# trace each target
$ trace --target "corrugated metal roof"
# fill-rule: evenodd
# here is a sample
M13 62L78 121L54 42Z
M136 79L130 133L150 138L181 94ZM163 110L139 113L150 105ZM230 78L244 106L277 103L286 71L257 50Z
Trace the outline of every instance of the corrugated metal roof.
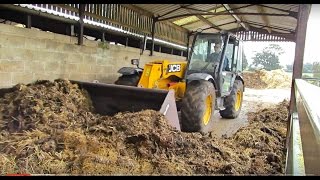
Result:
M299 4L131 4L131 5L150 13L161 19L165 19L177 25L190 31L193 31L199 29L208 29L207 31L218 31L219 29L233 31L239 30L239 26L252 28L256 31L261 30L264 32L289 33L294 34L297 24L297 15ZM77 20L77 16L68 15L54 11L49 11L43 8L20 4L19 6L35 9L67 18ZM216 15L196 15L193 13L200 13L206 11L216 13L221 13ZM265 15L268 14L283 14L286 16L277 16ZM229 14L229 11L236 13L234 14ZM213 30L208 28L214 26ZM261 13L259 14L249 14L251 13ZM189 16L180 16L186 14ZM222 12L226 15L221 15Z
M286 16L252 15L244 13L259 13L278 14L282 14L297 13L299 5L297 4L260 4L262 5L254 4L228 4L231 10L235 9L233 12L241 14L229 15L219 15L215 16L209 15L203 15L208 21L222 29L227 30L233 30L239 27L239 22L236 21L239 19L244 22L250 22L245 24L250 28L250 26L257 28L264 29L268 29L268 31L287 33L294 32L297 24L297 20L296 17ZM157 16L166 15L160 18L167 18L176 16L184 14L190 14L196 12L206 11L215 12L214 10L217 9L216 12L223 12L227 13L226 9L223 4L134 4L134 5L152 13ZM199 28L204 29L210 27L209 23L199 19L197 16L192 15L185 17L179 17L168 20L175 24L187 29L191 31ZM182 7L186 6L191 9L181 8L175 11L174 10L182 6ZM200 11L195 11L194 9L198 9ZM221 24L224 26L219 26ZM223 24L228 23L225 25Z
M267 6L281 9L286 10L290 10L296 12L298 12L298 9L299 5L297 4L261 4Z
M213 10L222 6L220 3L220 5L218 4L133 4L136 6L148 11L157 16L163 16L163 18L166 18L183 14L189 14L190 12L195 10L191 10L193 9L197 9L201 11L197 11L195 12L208 11ZM168 21L172 21L171 22L182 19L183 18L175 18ZM184 7L185 6L191 9L182 8L180 7Z
M180 5L176 4L132 4L139 7L143 9L148 11L157 16L161 16L180 7ZM172 14L169 15L174 15L182 13L187 13L185 12L181 12L181 10L177 13L178 12L175 12Z
M213 23L221 28L222 27L218 26L226 23L233 22L235 21L235 19L231 17L227 18L228 19L222 18L220 16L220 18L217 16L218 17L214 17L210 19L211 22L215 22ZM188 24L181 27L183 27L188 29L192 29L201 27L203 29L205 28L202 26L207 26L205 25L204 25L202 21L200 21L200 20L195 23Z

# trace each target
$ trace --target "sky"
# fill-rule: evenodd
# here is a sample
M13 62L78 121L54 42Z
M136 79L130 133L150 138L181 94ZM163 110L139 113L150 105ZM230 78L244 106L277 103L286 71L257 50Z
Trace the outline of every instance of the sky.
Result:
M306 38L305 47L304 59L304 63L310 62L311 63L317 61L315 62L320 62L320 37L319 33L320 27L320 4L312 4L310 15L308 21ZM250 64L251 64L253 60L251 59L254 57L256 52L261 52L263 49L265 47L272 43L273 44L277 44L281 46L285 53L280 56L279 57L280 65L284 66L288 64L293 64L295 53L295 43L293 42L253 42L249 41L244 43L244 50L249 63Z

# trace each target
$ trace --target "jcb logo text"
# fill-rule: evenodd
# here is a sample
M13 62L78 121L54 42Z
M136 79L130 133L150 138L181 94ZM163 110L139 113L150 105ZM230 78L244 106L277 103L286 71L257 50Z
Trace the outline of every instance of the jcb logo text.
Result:
M181 68L182 67L178 64L170 64L169 67L168 73L169 71L169 73L172 72L180 72Z

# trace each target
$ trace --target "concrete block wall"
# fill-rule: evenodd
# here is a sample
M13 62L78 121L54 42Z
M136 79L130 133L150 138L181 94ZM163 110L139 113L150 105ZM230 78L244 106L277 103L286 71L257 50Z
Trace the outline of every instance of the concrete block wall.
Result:
M146 51L140 56L140 49L115 45L84 39L84 46L77 45L77 38L38 30L18 27L5 24L0 24L0 88L6 87L10 87L18 83L23 83L25 84L44 79L51 80L60 78L85 81L89 81L97 80L104 83L113 83L119 76L117 70L124 66L131 66L131 59L140 57L141 67L148 61L166 59L173 61L185 61L185 57L155 52L153 56L149 56L150 52Z

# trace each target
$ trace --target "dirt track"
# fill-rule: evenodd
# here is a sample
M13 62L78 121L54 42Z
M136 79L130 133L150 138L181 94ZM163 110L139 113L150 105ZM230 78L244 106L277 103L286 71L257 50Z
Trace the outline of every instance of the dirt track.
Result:
M281 102L285 99L289 101L290 96L291 78L287 73L280 69L271 71L259 70L252 72L244 72L243 76L245 83L245 90L243 99L243 103L241 113L237 119L224 119L220 117L219 112L215 112L216 119L215 117L216 122L213 128L213 135L217 137L222 137L224 136L229 137L233 135L238 129L247 125L248 123L248 119L247 114L249 113L256 112L260 109L273 107L277 104Z
M224 136L229 137L233 135L240 127L244 127L248 124L248 120L247 113L254 112L260 109L264 108L273 107L277 104L281 102L285 99L289 100L290 96L290 89L286 88L287 89L258 89L246 88L244 93L242 109L240 114L238 118L234 119L224 119L220 117L219 112L215 111L216 122L213 128L213 136L220 137Z

